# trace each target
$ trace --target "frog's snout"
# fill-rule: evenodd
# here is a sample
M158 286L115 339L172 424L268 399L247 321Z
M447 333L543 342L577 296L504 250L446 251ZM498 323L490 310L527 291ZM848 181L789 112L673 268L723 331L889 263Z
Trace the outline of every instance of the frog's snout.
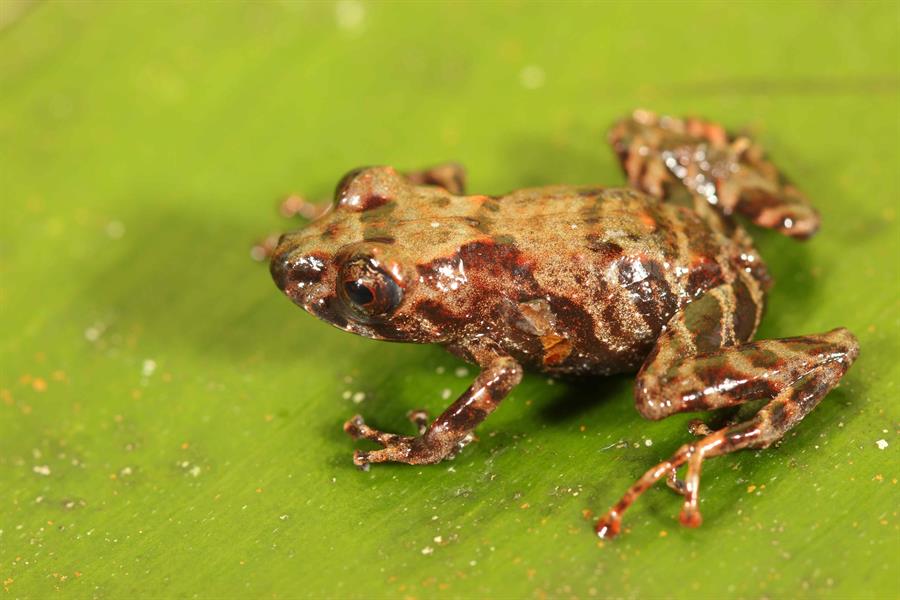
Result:
M277 286L296 303L302 305L305 301L308 294L308 289L318 283L323 279L328 261L328 257L321 253L308 253L300 251L294 244L284 243L284 236L270 259L270 273Z
M283 243L286 236L282 235L270 259L270 273L274 281L279 289L284 290L290 278L291 266L291 252L286 252Z

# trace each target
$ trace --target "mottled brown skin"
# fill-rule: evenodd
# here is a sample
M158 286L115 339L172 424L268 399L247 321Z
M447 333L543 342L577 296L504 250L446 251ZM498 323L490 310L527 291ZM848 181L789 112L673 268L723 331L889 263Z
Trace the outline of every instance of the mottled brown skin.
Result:
M463 195L464 173L457 164L402 175L388 167L357 169L341 179L333 208L298 232L283 236L271 260L271 272L277 284L298 306L341 329L376 339L439 344L483 369L469 388L431 424L421 410L411 414L420 434L407 437L373 430L358 415L344 425L350 436L377 441L382 450L354 453L354 463L363 468L374 462L434 463L453 455L474 438L473 431L520 381L524 369L569 377L638 371L635 392L637 408L644 417L657 420L678 412L708 410L763 399L769 402L751 420L712 432L696 427L705 437L680 448L673 457L648 471L596 525L603 538L619 532L622 514L640 494L663 476L685 499L681 522L692 527L701 523L696 503L702 459L746 448L764 448L779 439L836 385L859 352L855 337L845 329L799 338L751 342L761 318L770 278L747 233L730 218L734 212L799 239L813 234L819 216L747 138L732 138L719 126L697 120L678 120L640 111L613 127L609 136L635 189L565 186L520 190L501 197ZM679 466L688 465L684 482L675 477Z

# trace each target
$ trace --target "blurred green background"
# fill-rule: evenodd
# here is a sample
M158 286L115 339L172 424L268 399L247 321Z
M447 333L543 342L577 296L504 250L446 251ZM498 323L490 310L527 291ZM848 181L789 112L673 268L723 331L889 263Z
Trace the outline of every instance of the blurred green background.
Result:
M898 186L900 134L897 3L375 3L27 2L4 0L0 6L0 324L0 583L10 598L163 596L350 597L896 597L898 544ZM806 245L753 230L776 281L760 337L781 337L848 326L861 338L862 356L839 388L775 449L718 458L703 469L703 528L685 531L676 522L680 501L662 485L653 490L628 514L626 536L598 544L589 517L605 510L638 475L686 441L688 414L652 424L637 416L627 375L568 385L532 374L479 430L480 439L453 462L423 468L389 465L358 473L349 461L354 445L339 428L356 411L387 430L408 431L405 411L422 405L437 413L475 374L438 348L387 344L356 338L313 320L278 294L265 267L249 259L250 244L269 233L291 227L274 208L290 191L324 199L345 170L363 164L392 164L405 169L453 158L467 164L473 192L496 193L534 184L624 182L603 135L610 122L638 106L675 114L699 114L752 132L822 211L823 230Z

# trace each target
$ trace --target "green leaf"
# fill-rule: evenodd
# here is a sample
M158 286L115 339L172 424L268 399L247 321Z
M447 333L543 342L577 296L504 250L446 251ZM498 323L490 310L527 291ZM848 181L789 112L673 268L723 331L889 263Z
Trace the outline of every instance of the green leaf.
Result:
M3 169L0 274L0 582L11 598L164 596L451 597L886 597L896 595L898 543L898 172L898 23L895 3L676 4L383 3L9 3L0 12L0 145ZM823 230L806 245L753 230L777 282L760 337L782 337L847 326L859 336L863 351L842 385L775 448L717 458L703 469L703 527L688 531L677 525L678 497L659 485L626 516L627 535L598 545L586 515L602 513L640 473L686 441L688 414L652 424L635 413L628 376L563 385L532 374L478 431L480 439L453 461L429 467L380 465L365 473L354 470L342 422L357 411L385 430L410 431L404 412L422 405L435 413L466 387L475 371L436 348L375 343L330 328L290 305L248 254L252 241L289 226L275 214L276 199L291 191L324 198L344 171L366 163L408 168L454 158L468 165L472 190L489 194L541 183L623 183L604 136L607 125L637 105L674 114L699 114L752 132L822 211Z

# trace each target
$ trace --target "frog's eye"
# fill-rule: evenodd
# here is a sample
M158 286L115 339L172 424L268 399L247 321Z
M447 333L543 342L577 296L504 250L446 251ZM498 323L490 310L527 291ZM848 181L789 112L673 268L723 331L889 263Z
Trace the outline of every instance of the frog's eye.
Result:
M402 288L390 274L381 269L377 263L372 259L360 257L347 262L342 269L338 282L339 294L349 308L357 315L364 318L372 318L386 316L395 310L400 305L403 295Z

